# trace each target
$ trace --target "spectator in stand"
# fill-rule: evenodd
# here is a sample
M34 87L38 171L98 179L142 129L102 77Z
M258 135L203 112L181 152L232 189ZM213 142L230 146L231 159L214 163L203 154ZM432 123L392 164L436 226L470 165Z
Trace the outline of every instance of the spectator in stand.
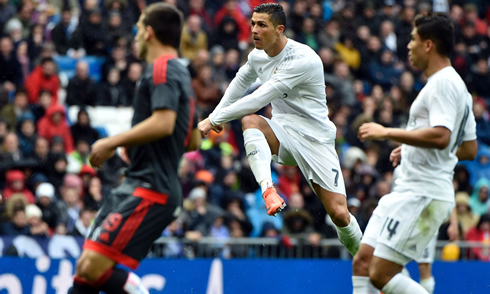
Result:
M473 93L480 97L484 97L490 100L490 74L489 67L487 62L484 58L480 58L477 62L476 67L473 73L469 75L468 82L468 87L471 93Z
M293 32L295 37L300 34L302 29L305 16L307 8L307 2L302 0L294 2L292 11L287 19Z
M49 141L42 137L37 137L35 144L34 151L31 157L31 159L35 160L36 164L36 170L46 175L47 175L49 168Z
M39 66L35 67L31 73L26 79L24 84L28 94L29 102L30 103L35 105L38 101L39 96L42 90L46 90L51 94L52 98L52 104L57 104L58 91L60 87L60 82L58 77L56 73L56 65L55 61L51 58L44 58Z
M490 198L489 200L490 192L490 182L487 178L482 178L475 183L474 189L469 202L472 212L477 215L481 215L487 213L490 207Z
M480 19L478 16L478 9L476 5L474 4L466 4L463 9L464 11L463 23L472 23L475 29L476 33L480 34L481 35L485 35L487 32L487 25L484 20Z
M21 161L24 157L19 147L19 142L18 138L16 134L12 132L6 135L4 139L2 152L0 152L0 162L1 170L9 169L14 167L15 163Z
M94 106L97 94L97 86L95 82L89 77L89 70L88 63L84 61L79 61L76 65L76 73L74 77L70 80L67 89L66 104L70 106L77 105L82 107L89 106Z
M0 85L5 88L9 92L15 91L16 87L22 85L23 79L22 74L21 67L16 55L13 45L12 39L8 36L4 36L0 38L0 68L2 69L0 75Z
M207 203L206 199L207 195L206 191L202 188L198 187L193 189L190 193L188 198L190 202L191 209L185 212L186 214L183 218L188 231L186 232L186 236L189 236L193 239L198 239L203 236L207 236L210 232L212 226L216 218L223 215L222 209L216 206Z
M476 122L477 128L477 135L478 141L487 145L490 145L490 123L488 113L486 110L486 104L482 99L474 101L473 110ZM490 79L486 81L488 85Z
M206 9L204 3L205 5L204 0L190 0L189 3L189 7L190 9L189 14L190 16L195 15L199 16L203 22L203 28L206 32L210 32L211 31L213 27L213 23L212 18L208 13Z
M4 27L8 20L14 17L16 13L16 11L15 7L10 4L8 0L0 0L0 32L4 32Z
M36 24L32 26L30 34L28 38L27 37L28 51L28 55L29 59L34 61L35 60L39 57L42 50L42 46L44 41L44 26L40 24Z
M79 110L77 117L77 122L70 127L71 133L75 142L79 140L85 140L91 144L100 138L99 133L95 129L91 127L90 118L86 109L83 108Z
M108 37L111 44L115 42L120 38L124 38L129 43L133 38L132 33L128 29L130 28L123 22L122 16L120 12L116 10L110 10L108 14L108 18L106 26L107 30Z
M108 78L109 72L112 68L117 68L120 72L121 76L126 76L127 74L129 64L127 60L126 52L126 48L121 46L117 46L112 49L111 56L102 66L102 77L101 82L106 82Z
M469 204L469 200L470 198L467 192L457 192L455 196L456 211L457 215L458 221L461 227L463 236L466 236L468 231L472 228L476 226L478 222L480 217L472 212L471 208Z
M42 220L43 216L42 212L40 208L34 204L30 204L26 206L25 211L26 219L29 226L30 234L32 236L42 236L46 237L49 236L49 228L47 224Z
M15 208L10 222L4 224L2 231L3 235L10 236L25 235L29 235L30 231L25 212L25 208L21 207L21 208Z
M83 208L80 212L79 218L75 221L75 223L74 228L70 234L70 235L74 236L87 237L90 227L91 224L96 215L97 211L90 208Z
M196 98L196 102L197 112L198 116L203 117L207 117L214 108L218 103L220 99L222 94L213 78L213 74L210 65L206 65L198 69L198 73L196 78L192 82L192 87L194 91Z
M238 36L240 33L236 20L230 16L225 16L216 30L214 34L213 43L214 46L220 46L226 51L232 49L239 50L239 45Z
M396 25L396 38L397 42L396 46L397 50L397 55L402 61L407 62L408 54L407 44L410 42L411 38L412 25L415 15L415 9L411 6L404 6L402 13L401 18Z
M36 205L41 209L42 213L42 221L45 222L52 231L55 231L57 226L58 226L60 217L60 213L56 205L55 190L52 184L48 183L41 183L36 190Z
M295 36L295 39L299 42L307 45L313 49L314 51L318 51L320 48L320 44L316 35L315 30L315 23L313 19L309 18L305 18L303 22L302 28L299 34Z
M85 194L83 198L84 207L89 208L96 211L99 209L103 201L102 188L102 184L100 178L97 177L96 174L92 173L89 182L88 187ZM92 171L95 172L95 171L92 167Z
M63 106L58 104L54 104L48 108L45 115L39 121L37 127L39 135L45 138L49 141L52 141L53 137L60 136L63 140L66 154L74 150L73 138L71 134L70 129L66 120Z
M12 195L19 193L23 194L26 198L28 202L32 204L35 203L35 198L33 194L25 186L25 175L19 170L9 170L6 174L7 187L2 191L2 195L4 200L8 200Z
M60 189L61 195L61 201L57 201L57 206L61 213L61 223L66 224L66 233L68 234L72 233L75 227L75 224L79 217L83 205L81 197L82 188L83 188L82 180L78 176L71 174L67 174L63 181L63 185Z
M133 104L133 99L135 94L136 86L137 82L142 74L143 68L140 62L133 62L131 63L130 63L127 75L121 82L122 85L124 89L124 94L126 97L126 101L125 106L132 106Z
M17 121L24 113L29 111L28 104L28 100L26 91L22 88L18 88L15 93L13 103L6 104L0 111L0 117L8 122L11 127L11 131L14 131L17 124Z
M469 241L484 242L482 243L486 244L490 243L490 216L488 213L482 215L476 227L469 230L466 236L466 240ZM469 250L469 258L476 259L482 261L490 261L490 251L488 247L480 248L482 247L474 247Z
M83 165L89 164L90 146L89 142L84 139L79 139L76 142L76 149L72 152L68 154L67 159L68 161L67 172L76 174L80 173Z
M332 49L336 46L334 45L339 42L340 35L339 26L339 22L336 20L331 19L328 23L325 24L324 28L318 35L318 40L320 44L321 47L326 47ZM299 34L302 32L300 31L297 33Z
M390 51L395 52L397 51L397 36L394 31L394 26L392 22L388 20L386 20L382 22L380 30L380 37L381 41L385 47L389 49Z
M220 27L221 24L226 16L229 16L235 20L239 32L238 36L239 46L240 50L245 50L249 42L250 36L250 28L248 20L245 17L238 6L237 0L227 0L224 6L216 13L214 18L216 27Z
M375 83L381 85L385 89L389 89L393 85L397 85L401 74L401 70L395 66L393 53L389 50L384 50L381 55L379 60L374 60L370 65L370 73L372 78Z
M349 35L341 35L340 42L335 45L335 50L339 53L343 60L351 69L356 70L359 68L361 60L361 56L359 51L354 47L354 37Z
M87 22L81 22L78 27L74 34L76 34L80 41L82 46L81 47L85 48L87 55L100 56L106 56L108 46L110 41L106 30L104 29L100 10L97 8L91 10L88 14L88 18Z
M29 56L28 45L29 44L25 41L21 41L17 46L16 54L17 60L18 60L21 67L22 76L22 80L25 80L29 75L31 68L31 60Z
M181 57L186 58L190 60L194 60L199 49L208 49L208 44L207 37L206 33L202 30L201 19L198 15L192 15L188 17L188 18L183 28L180 46L180 51Z
M480 144L477 156L475 160L470 162L466 161L464 163L470 175L470 184L475 187L478 180L482 179L490 179L490 147L484 144Z
M346 105L352 106L356 104L357 100L353 88L353 82L352 78L351 73L348 66L345 62L341 61L337 61L334 65L334 74L329 74L325 75L325 81L333 86L338 93L341 98L341 104Z
M120 77L121 73L118 68L111 68L108 73L107 82L102 83L97 93L96 105L103 106L113 106L117 107L121 106L125 106L128 104L128 100L125 95L125 91L120 82Z
M30 157L33 155L36 142L37 138L35 123L35 118L33 114L29 112L25 112L19 119L17 126L17 134L19 142L19 148L22 153L24 157Z
M73 32L72 25L71 27L72 14L71 10L65 6L61 14L61 21L55 26L51 32L51 39L55 45L56 52L61 55L66 55L68 51L71 47L71 42L70 42Z
M67 173L66 174L67 161L66 157L64 153L56 153L50 155L49 160L50 165L49 168L48 178L50 183L52 183L55 188L57 198L60 199L60 190L64 179Z

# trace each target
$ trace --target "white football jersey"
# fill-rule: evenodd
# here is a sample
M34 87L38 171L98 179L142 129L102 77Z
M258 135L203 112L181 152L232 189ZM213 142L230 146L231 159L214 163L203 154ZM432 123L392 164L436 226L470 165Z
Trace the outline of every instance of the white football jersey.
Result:
M397 170L394 191L401 192L411 191L415 194L440 200L454 202L453 173L454 168L458 161L456 151L462 142L476 140L476 124L472 108L472 97L468 92L464 82L454 68L450 66L440 70L428 78L428 81L411 106L409 120L407 126L408 131L423 129L439 126L445 127L451 131L450 144L444 149L416 147L404 144L402 148L402 157L401 164Z
M244 115L252 113L271 102L272 106L272 120L276 121L285 127L292 129L308 139L323 142L334 142L336 134L336 126L328 119L328 109L326 103L325 85L323 65L319 56L308 46L290 39L280 54L273 57L268 56L265 51L255 49L250 52L247 63L241 67L230 87L226 92L220 104L210 116L210 120L215 124L239 118ZM258 78L262 82L262 86L253 93L241 99L235 96L243 95L242 90Z

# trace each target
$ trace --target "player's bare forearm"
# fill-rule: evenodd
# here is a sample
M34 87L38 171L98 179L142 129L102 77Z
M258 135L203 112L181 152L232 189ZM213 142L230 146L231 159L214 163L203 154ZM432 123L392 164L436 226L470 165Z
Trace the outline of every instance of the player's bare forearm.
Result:
M461 146L457 149L456 155L460 161L465 160L473 160L476 158L478 150L478 145L477 140L473 140L471 141L467 141L463 142Z
M434 127L432 128L423 129L408 131L403 129L387 128L386 138L401 143L417 147L443 149L447 147L450 141L451 131L444 127Z
M167 109L163 109L161 110L155 110L151 116L135 126L128 131L112 137L110 143L112 148L123 147L132 147L149 143L168 136L172 134L174 130L177 114L175 111Z
M448 227L447 231L450 241L460 240L459 239L459 234L460 234L458 221L456 207L454 207L452 213L450 217L450 224Z
M187 152L194 151L199 149L201 145L201 133L198 128L192 129L191 140L189 144L186 149Z

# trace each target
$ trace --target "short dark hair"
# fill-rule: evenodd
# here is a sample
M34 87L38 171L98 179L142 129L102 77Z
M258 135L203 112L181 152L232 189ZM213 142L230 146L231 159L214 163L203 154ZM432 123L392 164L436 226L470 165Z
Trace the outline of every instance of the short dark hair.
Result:
M168 45L176 49L179 49L182 30L183 18L182 12L173 6L165 3L160 2L152 4L143 11L144 17L142 21L144 25L152 27L155 33L155 36L159 42L165 45Z
M274 3L265 3L259 5L254 8L254 12L257 13L264 13L268 14L270 19L274 26L276 26L281 25L286 26L287 18L286 20L286 15L283 8L280 4Z
M46 63L51 62L56 64L55 60L51 57L44 57L43 59L42 57L40 64L43 65Z
M436 51L441 55L448 57L452 54L455 44L454 28L452 23L448 16L439 12L434 14L424 15L417 15L414 21L414 25L416 28L418 34L422 40L429 40L433 41L436 45Z

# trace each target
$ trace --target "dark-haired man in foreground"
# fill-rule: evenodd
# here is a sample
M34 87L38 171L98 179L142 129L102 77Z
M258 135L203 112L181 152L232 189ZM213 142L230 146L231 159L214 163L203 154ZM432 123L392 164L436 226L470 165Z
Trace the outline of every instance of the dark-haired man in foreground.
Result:
M421 258L425 249L441 225L451 216L454 206L453 170L458 160L473 160L477 153L476 124L472 109L472 97L468 92L464 82L452 66L449 57L454 47L454 29L449 18L441 13L427 16L417 16L411 35L412 39L408 45L410 62L417 68L422 69L428 78L427 83L411 106L407 130L386 128L376 123L368 123L361 126L358 135L361 140L393 140L403 144L394 150L389 157L395 166L400 164L395 171L397 175L392 192L382 197L369 222L364 234L361 246L353 261L353 294L377 294L380 290L386 294L418 294L428 293L422 286L400 272L408 262Z
M133 269L137 268L141 260L146 256L151 245L161 234L165 227L177 217L181 209L182 195L178 173L178 163L185 150L198 149L201 134L194 128L194 95L191 89L191 80L187 69L178 62L177 57L182 25L182 13L169 4L159 3L148 6L142 14L137 24L138 31L136 36L140 57L145 59L149 65L139 81L135 96L132 129L119 135L99 140L92 147L90 161L93 166L98 167L115 153L117 147L125 147L130 162L124 182L112 191L102 206L84 245L84 250L78 261L73 287L69 293L74 294L82 293L86 294L103 292L110 293L148 293L137 275L115 267L118 263Z
M359 246L362 233L354 216L350 214L347 207L345 187L338 157L335 148L336 127L328 118L323 67L320 57L309 47L287 38L284 34L286 22L286 15L281 5L274 3L266 3L255 7L251 20L251 27L255 49L248 55L248 61L239 71L227 89L220 103L208 118L199 123L198 128L205 135L212 129L219 130L222 123L241 118L245 148L250 166L258 183L261 187L268 214L275 215L285 207L285 203L274 188L271 175L271 160L289 166L298 166L310 185L322 202L327 212L336 226L339 239L353 256L356 252ZM273 106L272 119L253 114L269 103ZM258 77L263 83L255 92L242 98L242 96Z

